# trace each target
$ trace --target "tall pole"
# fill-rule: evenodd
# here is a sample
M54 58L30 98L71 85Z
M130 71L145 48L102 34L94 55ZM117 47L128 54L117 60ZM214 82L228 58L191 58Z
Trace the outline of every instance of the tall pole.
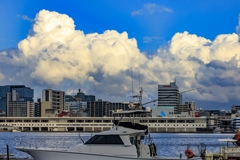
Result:
M7 151L7 160L9 160L9 148L8 144L6 145Z
M132 104L133 102L133 74L132 69L131 67L131 71L132 81Z

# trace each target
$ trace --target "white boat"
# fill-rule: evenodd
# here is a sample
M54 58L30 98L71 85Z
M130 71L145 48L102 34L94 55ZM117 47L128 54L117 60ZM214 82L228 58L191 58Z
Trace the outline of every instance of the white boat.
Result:
M147 160L151 159L160 160L167 159L178 160L183 157L157 157L157 148L149 134L148 126L140 124L134 117L137 116L143 116L152 112L148 109L146 110L142 110L141 101L137 105L131 106L131 110L114 112L113 115L119 115L118 120L115 120L112 129L108 131L101 132L96 134L91 138L87 141L82 144L77 145L72 147L68 149L56 149L38 148L38 146L32 147L26 147L20 146L15 149L25 152L29 154L36 160L80 160L78 159L87 160L137 160L135 159L143 160ZM129 116L129 120L123 122L122 119L123 116ZM147 143L143 143L143 139L147 140ZM203 159L198 157L192 159ZM140 90L140 97L142 92ZM181 153L182 151L178 151ZM141 97L138 98L141 99Z
M205 160L211 160L220 159L229 160L227 159L235 160L239 160L240 158L240 149L239 144L240 146L239 139L220 139L218 140L224 143L226 143L227 144L220 147L220 151L218 152L208 152L206 149L205 156Z
M19 128L14 128L10 131L15 132L21 132L21 129Z
M213 133L221 133L221 128L220 127L216 127L213 131Z
M32 147L34 148L26 147L18 147L15 149L25 152L29 154L36 160L65 160L69 159L73 160L77 160L81 159L86 160L124 160L129 159L127 160L137 159L141 160L154 159L174 159L178 160L181 157L158 157L156 152L157 152L155 144L150 140L152 139L148 137L149 143L145 145L142 141L146 135L148 136L148 127L137 123L131 122L122 122L116 120L112 129L108 131L101 132L96 134L91 138L83 144L81 144L74 146L67 150L55 149L51 149ZM137 110L127 112L130 114L141 114L145 111ZM125 113L123 114L127 113L123 111Z

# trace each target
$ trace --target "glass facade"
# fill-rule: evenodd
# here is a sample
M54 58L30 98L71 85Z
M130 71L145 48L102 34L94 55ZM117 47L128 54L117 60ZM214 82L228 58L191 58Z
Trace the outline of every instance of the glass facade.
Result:
M7 93L12 93L13 89L14 90L19 94L19 100L22 101L28 101L33 102L34 92L34 90L28 87L26 87L23 85L9 85L5 86L0 86L0 110L4 111L5 113L7 110Z
M21 101L28 101L33 102L33 89L28 88L24 86L24 88L15 88L13 89L12 87L12 90L16 90L17 93L19 93L19 97Z
M6 94L10 92L10 86L0 86L0 110L4 111L5 113L6 111L6 105L7 107L6 100Z

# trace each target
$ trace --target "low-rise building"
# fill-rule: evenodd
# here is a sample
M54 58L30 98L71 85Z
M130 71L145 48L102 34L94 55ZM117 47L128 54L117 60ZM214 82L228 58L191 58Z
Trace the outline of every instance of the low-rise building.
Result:
M109 130L113 127L113 121L116 119L120 119L120 117L115 117L117 118L111 117L35 117L31 118L23 117L0 117L0 121L1 125L6 126L10 126L19 128L23 131L75 131L94 132L98 132L102 131ZM206 122L206 118L202 117L194 118L196 117L135 117L136 120L140 121L140 123L148 126L151 132L197 132L201 128L207 128ZM129 121L129 117L123 117L121 121Z

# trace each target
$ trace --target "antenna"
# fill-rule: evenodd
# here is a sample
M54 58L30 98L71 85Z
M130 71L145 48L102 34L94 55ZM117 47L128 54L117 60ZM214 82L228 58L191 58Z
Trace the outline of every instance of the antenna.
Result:
M81 132L79 128L79 137L83 144L85 143L80 134L80 133Z
M138 75L139 73L139 90L140 88L140 69L138 67L138 73L139 71Z
M133 101L133 74L132 69L131 67L131 71L132 83L132 103Z

